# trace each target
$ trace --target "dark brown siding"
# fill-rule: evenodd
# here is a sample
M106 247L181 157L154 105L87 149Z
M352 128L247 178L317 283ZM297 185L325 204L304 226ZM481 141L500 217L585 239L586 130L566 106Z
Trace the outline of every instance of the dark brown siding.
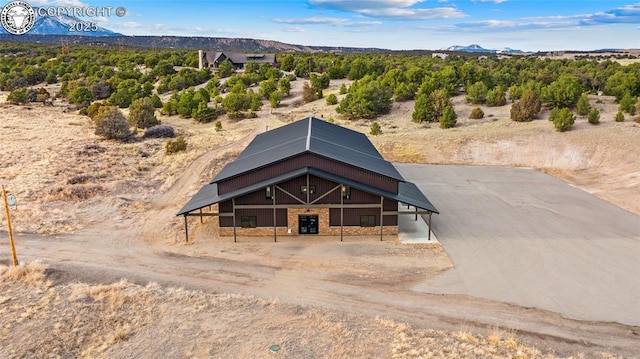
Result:
M257 216L257 227L273 227L273 209L238 209L236 212L236 227L241 227L241 216ZM278 227L287 227L287 209L276 209L276 222ZM233 217L220 217L220 227L233 227Z
M218 193L222 194L288 173L294 170L306 167L312 167L362 183L393 193L397 193L397 180L372 172L361 169L325 158L306 153L278 163L273 164L227 180L218 182Z
M344 209L344 219L343 226L360 226L360 215L376 215L376 225L380 225L380 208L364 208L362 209ZM340 209L331 208L330 211L330 226L340 226ZM397 201L385 199L383 207L385 211L397 211ZM388 226L393 226L397 225L397 215L385 215L383 225ZM379 203L379 197L377 197L377 203Z

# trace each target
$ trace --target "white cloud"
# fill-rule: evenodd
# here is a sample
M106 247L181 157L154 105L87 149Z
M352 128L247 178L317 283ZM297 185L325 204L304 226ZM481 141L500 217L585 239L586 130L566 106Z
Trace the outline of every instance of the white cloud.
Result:
M309 4L316 7L325 8L350 12L369 17L384 18L398 20L428 20L439 19L460 18L468 16L454 7L422 8L413 7L425 1L426 0L325 0L309 0ZM449 0L438 0L438 2L445 2Z
M494 3L498 4L506 2L508 0L470 0L475 3L479 2L484 3Z
M79 0L30 0L29 3L34 6L50 6L71 7L87 7L88 5Z
M506 29L504 30L552 29L575 28L598 25L619 24L633 24L640 23L640 3L591 14L582 14L559 16L549 16L527 17L508 20L489 20L475 21L456 24L452 27L459 30L480 31L485 30L489 31Z
M423 9L399 8L371 9L361 10L361 14L373 17L410 20L424 20L441 19L458 18L467 17L464 13L452 7L447 7L443 8Z
M273 19L274 22L279 23L287 24L308 25L330 25L338 27L356 27L377 26L383 23L379 21L354 21L347 19L343 18L323 17L308 17L306 18L277 18Z
M281 31L286 32L301 33L305 32L305 29L301 27L297 26L293 27L285 27L280 29Z
M424 0L309 0L309 3L314 6L350 11L359 12L359 10L366 9L395 8L398 7L410 7L419 3L424 2Z

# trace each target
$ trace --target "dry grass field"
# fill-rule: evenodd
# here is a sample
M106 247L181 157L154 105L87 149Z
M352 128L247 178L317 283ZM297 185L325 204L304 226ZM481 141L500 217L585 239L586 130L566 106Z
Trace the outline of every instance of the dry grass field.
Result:
M254 291L260 284L241 277L225 288L241 288L257 296L218 294L204 273L209 268L195 259L249 267L250 275L261 279L259 272L285 268L300 275L291 278L290 294L295 293L295 281L308 280L329 287L333 282L374 290L377 283L388 285L427 279L452 265L442 250L401 248L394 243L348 246L338 249L330 244L306 247L305 256L292 260L295 243L278 250L270 241L257 241L236 245L218 237L205 225L193 225L192 243L184 245L182 220L174 217L177 210L260 132L312 115L368 134L371 120L345 121L322 99L306 104L301 103L302 80L293 81L292 95L276 109L263 108L255 119L231 120L222 116L223 131L215 131L214 124L201 124L177 117L159 117L188 141L188 151L172 155L165 154L163 139L136 139L123 144L95 137L91 119L66 110L66 104L17 106L2 103L7 94L0 92L0 179L18 199L18 210L11 214L17 232L42 235L25 251L48 262L53 269L45 270L45 265L31 264L20 269L0 268L0 308L1 318L0 357L271 357L310 358L314 357L473 358L618 357L586 340L548 340L551 334L496 328L479 333L473 319L442 319L437 331L421 320L422 325L408 325L394 318L362 312L355 300L337 309L279 302ZM601 125L593 126L580 116L570 132L558 133L546 119L548 109L531 123L517 123L509 120L509 105L495 108L483 107L485 119L468 120L471 109L460 95L454 98L459 126L445 131L436 124L417 124L411 121L413 102L395 103L392 112L377 119L384 133L371 139L387 160L403 162L519 166L537 168L634 213L640 214L640 158L636 154L640 141L640 126L627 116L625 123L613 122L617 106L611 97L591 97L591 104L601 111ZM64 280L55 280L54 272L66 263L65 252L76 256L74 267L79 272L67 274ZM111 271L138 278L137 283L161 282L147 285L112 280ZM124 259L122 246L146 263L138 266ZM179 257L181 264L192 266L184 272L165 263ZM158 277L166 277L171 284L183 281L187 287L204 290L176 289ZM337 93L342 81L334 81L324 94ZM45 244L59 239L63 245L53 252ZM282 346L278 354L268 351L273 343ZM522 317L538 315L523 308ZM634 352L618 348L617 352L632 356ZM456 302L464 299L449 296L445 301ZM105 267L89 270L95 261ZM537 349L531 343L552 343ZM78 278L96 284L78 283Z
M124 280L112 284L96 285L73 283L54 285L46 276L46 268L40 263L29 263L17 269L0 266L0 314L3 318L0 336L0 356L10 358L76 357L81 358L155 358L159 357L218 358L534 358L556 358L554 354L522 344L514 333L495 328L486 336L476 335L464 330L453 332L418 328L383 317L374 318L300 305L294 305L242 295L216 294L163 287L153 282L143 287ZM618 358L613 355L603 354L599 358ZM270 350L275 344L280 348L277 352Z

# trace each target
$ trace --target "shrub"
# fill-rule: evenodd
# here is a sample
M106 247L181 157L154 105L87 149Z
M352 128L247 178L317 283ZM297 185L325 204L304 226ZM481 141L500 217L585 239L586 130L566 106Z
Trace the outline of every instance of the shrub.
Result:
M535 116L541 109L541 102L538 98L533 91L526 91L523 95L520 101L513 104L510 112L510 116L512 120L519 122L525 122L532 121Z
M138 99L133 101L129 109L129 113L128 120L129 124L138 128L147 128L161 124L160 121L156 118L155 113L155 108L151 99L147 97L144 98Z
M488 91L486 97L486 102L487 106L496 107L500 106L504 106L507 102L505 91L499 85L494 88Z
M200 102L197 109L192 112L192 118L199 122L204 123L208 123L214 120L219 116L216 110L207 106L206 102Z
M14 90L8 95L7 100L9 102L15 105L22 104L26 104L30 102L27 89L25 88L20 88L15 90Z
M327 105L336 105L338 102L337 96L334 94L329 94L331 95L327 96L326 101Z
M340 94L346 94L348 91L346 85L343 83L340 88L339 91Z
M157 125L147 129L144 134L142 138L174 138L175 136L174 128L168 125Z
M90 117L93 120L95 120L95 116L103 109L110 106L103 102L93 102L86 110L86 115Z
M615 117L615 121L618 122L624 122L625 118L623 113L622 111L618 111Z
M632 97L629 93L627 91L619 102L619 111L629 113L627 114L634 115L635 113L635 107L636 99Z
M382 134L382 132L381 127L377 121L374 121L370 127L370 134L376 136L374 135L378 135Z
M600 115L599 111L595 108L591 108L591 109L588 116L588 122L593 125L595 125L599 124Z
M181 135L174 140L170 140L166 143L165 148L167 154L172 154L177 153L182 151L186 151L187 147L187 143Z
M153 94L151 97L152 104L154 108L159 109L163 107L163 104L160 98L157 94Z
M470 119L481 119L484 117L484 113L480 107L474 107L471 112L469 116Z
M578 115L584 116L585 115L590 114L591 109L587 95L583 93L580 97L577 102L576 108Z
M283 97L282 93L278 91L273 91L269 96L269 100L271 108L277 108L280 104L281 100L282 102Z
M575 122L575 118L572 112L567 108L562 108L560 109L556 107L551 112L549 120L551 120L555 127L558 132L564 132L570 129Z
M302 94L302 98L304 103L312 102L313 101L318 99L317 92L314 88L309 85L309 82L305 82L303 85Z
M466 90L467 93L466 100L468 103L475 104L484 103L486 100L488 89L486 85L481 81L475 82L477 83L467 85Z
M129 125L126 119L119 109L113 106L105 106L94 118L96 128L95 129L95 134L109 139L123 140L131 136Z
M440 118L440 127L444 129L454 127L457 122L457 115L454 110L451 106L447 106L444 110L442 115Z
M91 91L94 97L94 99L100 100L107 99L111 95L112 91L110 87L107 83L103 82L98 82L91 86Z
M50 94L46 89L41 87L41 88L38 89L36 97L36 101L39 102L43 102L43 103L50 99Z
M81 86L73 90L70 95L69 100L72 103L87 106L94 100L94 95L87 87Z
M221 121L217 121L215 124L215 131L217 132L221 131L223 127L222 126L222 125Z

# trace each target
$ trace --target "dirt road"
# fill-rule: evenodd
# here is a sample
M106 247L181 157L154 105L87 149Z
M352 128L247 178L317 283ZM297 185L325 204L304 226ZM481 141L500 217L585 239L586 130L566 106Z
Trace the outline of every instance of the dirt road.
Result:
M18 248L22 261L38 258L48 263L50 276L57 282L82 281L93 283L107 283L124 278L140 283L156 282L166 285L216 292L248 294L289 303L319 306L331 309L405 321L420 327L454 330L469 330L483 334L496 327L512 329L526 341L541 348L550 348L561 353L594 353L606 351L627 355L640 353L639 328L607 323L578 321L565 319L554 313L457 295L437 295L414 292L409 288L448 267L448 259L439 248L423 248L369 240L338 243L332 240L311 241L287 240L277 243L262 239L236 243L226 240L213 243L196 243L186 248L193 256L168 252L157 246L148 246L128 237L127 232L113 232L109 237L96 240L95 233L90 231L80 234L55 237L17 236ZM7 258L7 246L1 246L0 257Z

